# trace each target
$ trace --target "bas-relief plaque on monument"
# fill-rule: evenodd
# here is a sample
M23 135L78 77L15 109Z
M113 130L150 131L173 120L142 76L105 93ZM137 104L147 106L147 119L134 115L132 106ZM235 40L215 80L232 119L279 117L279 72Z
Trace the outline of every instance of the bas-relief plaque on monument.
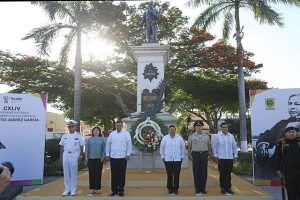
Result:
M156 71L158 71L158 68L152 65L154 64L151 63L147 65L145 66L147 67L145 67L143 75L144 75L144 79L147 79L147 77L150 81L151 82L153 78L157 79L157 76L160 74Z
M144 89L142 93L142 106L141 104L142 108L141 107L143 113L144 112L150 109L153 109L155 105L155 103L158 99L159 94L159 90L157 89L155 89L150 93L148 89Z

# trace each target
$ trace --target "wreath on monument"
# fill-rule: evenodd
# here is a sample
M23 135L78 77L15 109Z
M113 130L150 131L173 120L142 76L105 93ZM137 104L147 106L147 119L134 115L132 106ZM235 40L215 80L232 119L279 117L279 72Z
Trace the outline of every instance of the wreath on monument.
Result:
M139 118L136 122L132 124L130 132L132 141L134 146L141 151L146 152L152 152L156 151L159 147L162 138L167 132L167 127L165 126L163 121L154 115L155 116L147 117L143 117Z

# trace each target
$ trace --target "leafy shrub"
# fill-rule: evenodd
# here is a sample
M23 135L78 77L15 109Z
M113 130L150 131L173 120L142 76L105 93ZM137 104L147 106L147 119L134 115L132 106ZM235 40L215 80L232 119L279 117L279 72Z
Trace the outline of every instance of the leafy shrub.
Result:
M233 173L237 175L247 175L252 176L253 172L253 169L252 164L241 164L240 162L236 162L233 167Z
M45 163L49 163L47 164L53 163L59 161L60 155L60 144L59 146L60 139L47 139L45 145Z
M44 176L63 176L63 167L61 163L59 162L55 162L50 164L45 163L44 170ZM84 161L80 161L78 166L78 170L82 170L82 169L86 168L85 162Z
M244 164L251 164L252 166L252 153L250 152L239 152L238 154L238 158L239 162L243 163Z
M81 170L87 167L87 164L86 166L85 161L80 161L78 166L78 170Z
M237 175L248 175L252 176L253 172L252 157L252 153L250 152L239 152L238 159L236 163L234 164L233 169L233 173Z
M63 176L63 168L61 163L59 162L54 162L56 163L46 164L45 162L44 171L44 176Z

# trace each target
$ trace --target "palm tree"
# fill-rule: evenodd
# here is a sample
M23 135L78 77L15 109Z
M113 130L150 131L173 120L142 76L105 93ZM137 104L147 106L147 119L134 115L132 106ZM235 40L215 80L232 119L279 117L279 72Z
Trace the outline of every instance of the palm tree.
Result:
M237 54L241 55L243 52L242 39L244 34L240 22L240 8L250 9L253 13L255 19L262 23L267 23L271 25L278 25L279 27L283 27L282 16L270 7L269 2L291 4L297 4L297 2L293 2L293 0L275 0L271 1L257 0L191 0L186 4L191 7L198 7L202 5L208 4L209 5L196 19L194 25L206 29L215 22L222 16L224 17L223 28L222 26L223 34L223 38L227 40L231 31L233 24L236 31L234 35L236 40L237 48ZM247 151L247 139L246 116L245 89L243 62L241 58L238 62L238 79L239 111L240 123L241 145L241 149L244 153ZM239 56L242 58L244 56Z
M79 131L80 125L81 95L81 70L82 62L81 49L81 45L82 33L91 29L95 23L95 18L92 11L94 5L87 1L41 1L38 2L32 2L32 4L38 5L42 7L49 17L53 24L47 25L34 29L25 36L22 40L30 39L34 39L37 44L38 49L38 53L44 55L48 55L48 51L53 41L59 34L63 30L68 30L68 33L64 37L64 43L62 48L60 52L60 65L66 65L68 60L68 55L72 44L76 37L76 46L75 69L74 97L74 118L78 123L77 127L77 131ZM59 19L63 21L62 23L57 23L55 19Z

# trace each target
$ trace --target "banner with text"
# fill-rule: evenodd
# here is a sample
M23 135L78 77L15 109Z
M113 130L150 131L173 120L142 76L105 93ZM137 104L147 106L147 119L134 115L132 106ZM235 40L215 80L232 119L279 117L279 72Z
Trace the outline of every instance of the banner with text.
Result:
M12 184L21 185L32 185L41 184L43 181L44 159L46 123L46 116L47 94L25 94L3 93L0 96L0 163L6 161L10 162L15 166L15 171L12 177Z
M283 137L285 128L289 126L299 127L300 123L300 89L272 89L268 90L250 90L250 100L251 120L252 138L254 173L255 185L280 185L279 177L277 176L275 166L276 160L274 152L278 141Z

